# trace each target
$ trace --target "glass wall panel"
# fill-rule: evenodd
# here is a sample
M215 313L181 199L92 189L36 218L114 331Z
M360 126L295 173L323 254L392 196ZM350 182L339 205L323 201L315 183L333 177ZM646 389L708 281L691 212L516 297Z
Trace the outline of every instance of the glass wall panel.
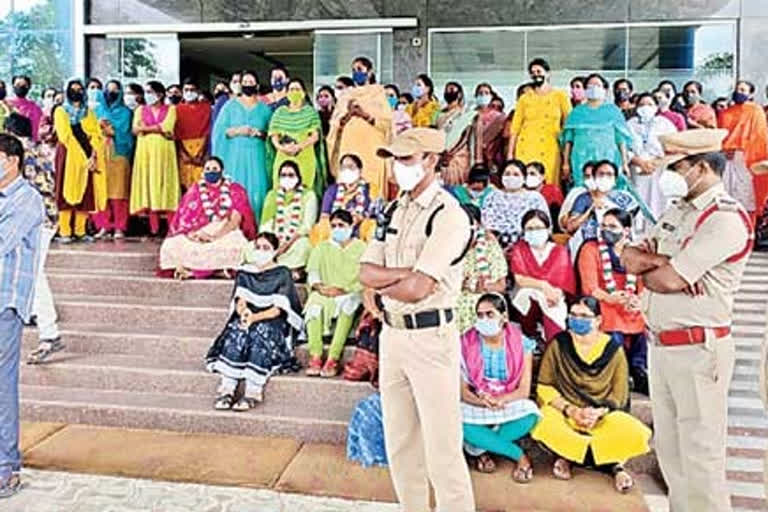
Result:
M124 82L136 82L141 83L151 80L156 79L167 85L179 81L179 43L176 35L158 35L142 38L117 38L91 37L88 42L90 67L89 74L106 79L117 78Z
M315 32L314 47L314 84L315 88L325 85L333 85L338 75L351 75L351 66L353 59L359 56L369 57L374 63L375 72L379 83L387 83L392 81L393 74L392 53L392 32L384 32L352 33L325 32Z

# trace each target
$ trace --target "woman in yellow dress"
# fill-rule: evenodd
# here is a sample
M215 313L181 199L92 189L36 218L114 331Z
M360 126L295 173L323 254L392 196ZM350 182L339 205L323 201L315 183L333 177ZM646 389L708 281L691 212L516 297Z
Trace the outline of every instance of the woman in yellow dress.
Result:
M146 83L145 92L146 105L138 107L134 113L133 124L133 131L137 139L132 178L130 208L131 215L148 215L152 235L158 235L161 216L171 217L177 209L180 199L180 185L177 155L174 137L176 118L175 106L164 104L165 88L160 82L151 81Z
M554 476L559 479L568 480L572 478L571 463L595 467L599 470L608 471L613 475L616 490L622 493L630 492L635 482L623 465L630 459L649 452L650 429L626 411L629 407L629 388L628 365L622 346L600 331L601 313L599 301L593 297L582 297L571 307L567 330L555 336L541 361L538 378L537 392L542 418L531 433L532 438L542 443L557 456L553 469Z
M547 184L560 185L560 177L561 149L558 140L563 125L572 108L568 95L563 91L553 89L549 82L551 77L549 64L544 59L534 59L529 65L529 72L534 88L533 92L524 94L517 103L515 112L510 128L510 137L507 154L509 159L515 158L526 163L537 161L545 166L545 180Z
M434 83L428 75L420 73L417 77L412 88L411 93L415 101L406 107L406 111L411 118L413 127L430 127L435 126L440 109L440 104L434 94Z

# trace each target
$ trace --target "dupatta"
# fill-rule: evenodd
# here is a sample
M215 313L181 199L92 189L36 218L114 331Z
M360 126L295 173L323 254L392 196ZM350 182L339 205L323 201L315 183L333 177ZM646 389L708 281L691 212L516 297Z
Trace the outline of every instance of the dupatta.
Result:
M199 184L195 183L185 194L179 207L170 222L168 237L182 235L197 231L212 222L216 217L212 218L205 212ZM207 191L214 211L218 212L223 195L221 191L222 186L227 183L231 200L231 209L238 212L242 217L240 229L247 239L252 240L256 237L257 233L254 217L245 189L239 184L227 180L218 185L207 185Z
M566 294L576 295L576 281L574 269L567 248L555 244L546 260L539 264L534 255L527 241L521 240L514 245L507 255L511 272L515 275L520 275L546 281L554 287L563 290Z
M484 361L482 353L482 338L476 329L472 328L461 337L461 350L468 381L476 390L493 395L500 394L493 391L484 373ZM508 374L508 379L504 386L503 394L510 393L518 388L522 379L524 364L524 351L520 329L507 321L503 329L503 334Z

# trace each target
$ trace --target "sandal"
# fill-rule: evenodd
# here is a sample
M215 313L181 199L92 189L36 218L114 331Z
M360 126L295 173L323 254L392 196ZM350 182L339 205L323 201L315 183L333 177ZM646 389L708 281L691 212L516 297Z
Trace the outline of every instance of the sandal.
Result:
M174 279L180 281L186 280L190 278L191 276L191 272L185 268L183 267L179 267L175 269L174 274Z
M51 355L64 349L65 347L60 338L50 340L40 341L38 348L28 355L27 364L34 365L42 363Z
M318 356L312 356L310 359L309 364L305 372L307 376L316 377L321 375L323 369L323 365L322 358Z
M526 484L531 482L533 478L533 468L530 459L525 455L523 455L518 462L516 467L512 474L512 479L516 482L522 484Z
M262 401L255 397L243 397L232 406L232 410L238 412L244 412L254 408Z
M476 458L476 466L477 470L481 473L490 474L496 470L496 466L495 462L491 456L486 453L481 455Z
M571 480L573 477L571 470L570 463L566 460L562 458L558 458L553 465L553 474L556 479L563 480Z
M214 404L214 410L228 410L232 409L234 400L234 396L231 394L226 394L218 397Z
M617 491L622 494L627 494L633 489L635 484L634 480L630 474L621 466L616 466L613 470L614 480L614 484Z
M337 376L339 372L339 368L338 361L330 358L326 360L326 362L321 371L320 376L323 378L332 378Z
M0 499L9 498L13 496L19 492L23 487L21 479L19 473L12 473L8 479L4 481L0 480Z

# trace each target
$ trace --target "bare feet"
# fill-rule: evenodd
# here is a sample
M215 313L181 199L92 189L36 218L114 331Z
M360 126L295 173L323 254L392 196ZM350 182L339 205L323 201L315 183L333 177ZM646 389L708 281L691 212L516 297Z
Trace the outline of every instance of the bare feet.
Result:
M553 474L555 478L562 480L571 480L573 477L571 470L570 463L566 460L562 458L558 458L554 463L553 468Z
M515 482L523 484L528 483L533 479L533 469L531 461L527 455L523 455L518 462L516 469L512 472L512 477Z
M476 458L476 467L479 472L488 474L493 473L496 469L496 465L494 461L491 456L485 453Z
M614 481L616 490L620 493L625 494L629 492L633 489L634 485L634 481L631 475L627 471L620 467L617 467L614 471Z

